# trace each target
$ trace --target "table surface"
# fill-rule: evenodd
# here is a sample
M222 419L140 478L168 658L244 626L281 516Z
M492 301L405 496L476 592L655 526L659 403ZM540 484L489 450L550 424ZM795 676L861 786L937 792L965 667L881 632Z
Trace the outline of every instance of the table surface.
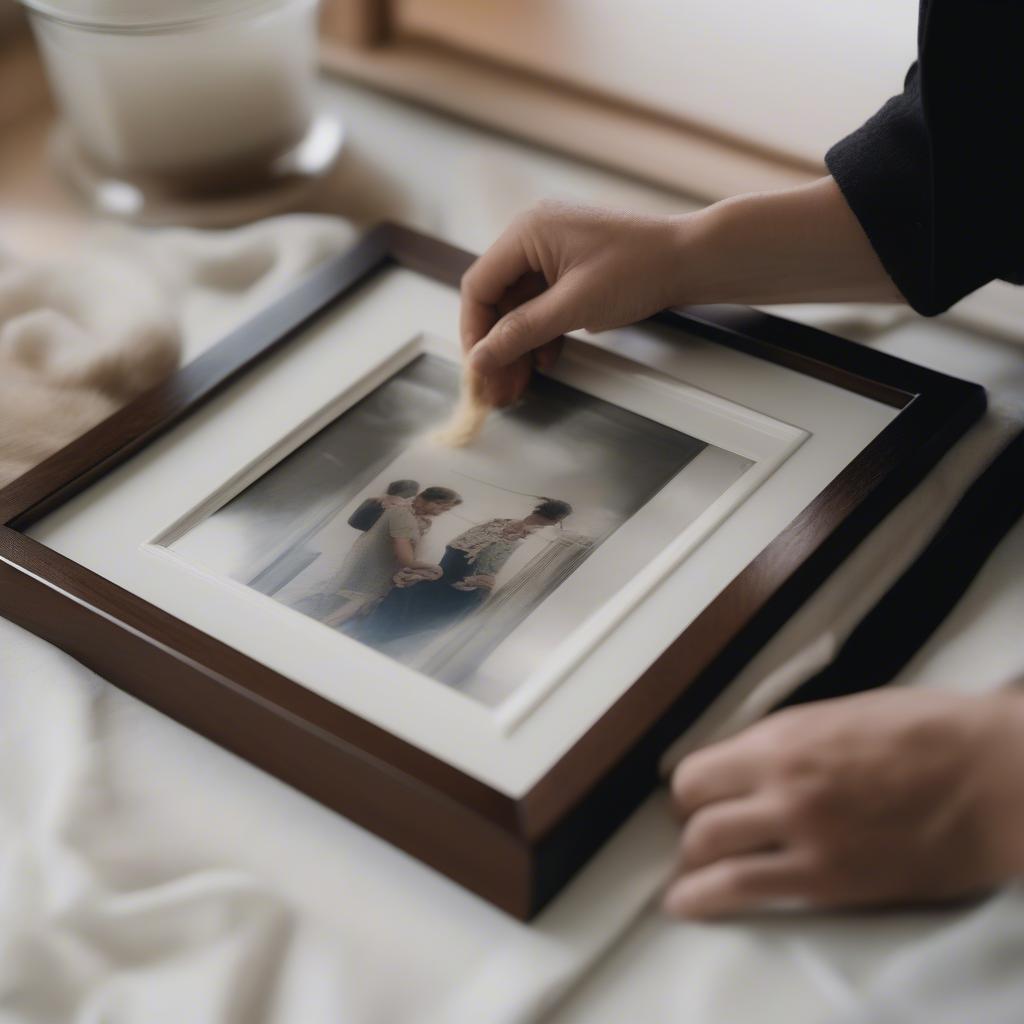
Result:
M345 121L347 145L336 173L311 209L336 214L362 227L384 218L402 221L477 251L486 246L513 214L543 196L556 196L650 211L680 211L696 207L691 200L439 115L335 79L322 84L322 102ZM729 1015L730 1000L722 994L738 985L774 999L772 1019L819 1020L836 1005L821 994L831 983L794 985L780 962L792 953L794 935L813 943L815 933L827 927L827 918L753 925L743 921L711 928L674 925L652 911L641 919L549 1016L560 1024L631 1019L640 1002L654 1013L689 1010L695 1022L749 1018ZM940 319L926 322L903 310L875 311L805 309L791 311L812 322L835 326L880 348L981 383L1002 400L1024 402L1024 349ZM43 105L8 124L0 151L0 240L13 251L43 257L59 254L84 236L93 224L50 172L46 152L51 116ZM877 921L865 926L850 919L845 943L850 976L867 973L879 958ZM907 935L928 928L919 915L900 915L882 929L895 948ZM1024 539L1019 528L1009 556L1020 567Z

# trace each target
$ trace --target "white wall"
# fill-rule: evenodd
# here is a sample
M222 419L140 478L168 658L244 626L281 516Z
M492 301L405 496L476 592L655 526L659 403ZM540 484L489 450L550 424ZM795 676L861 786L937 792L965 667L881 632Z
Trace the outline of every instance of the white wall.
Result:
M399 23L406 30L446 40L468 50L559 78L582 87L610 92L626 99L804 159L819 160L831 143L857 126L889 96L901 89L903 75L915 56L917 0L527 0L397 0Z

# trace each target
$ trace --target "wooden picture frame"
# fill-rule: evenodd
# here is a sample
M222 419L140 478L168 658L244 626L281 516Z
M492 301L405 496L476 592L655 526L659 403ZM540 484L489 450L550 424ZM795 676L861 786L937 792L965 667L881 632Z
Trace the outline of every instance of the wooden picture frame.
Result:
M528 920L550 900L658 782L658 758L882 517L985 409L984 389L803 326L740 307L701 307L662 313L656 322L873 399L897 410L893 420L708 606L530 790L517 800L294 682L29 537L25 531L126 461L298 335L318 315L390 267L398 266L454 287L473 258L469 253L400 226L383 224L347 254L329 261L288 294L204 354L0 492L0 614L57 645L116 685L399 846L515 916Z

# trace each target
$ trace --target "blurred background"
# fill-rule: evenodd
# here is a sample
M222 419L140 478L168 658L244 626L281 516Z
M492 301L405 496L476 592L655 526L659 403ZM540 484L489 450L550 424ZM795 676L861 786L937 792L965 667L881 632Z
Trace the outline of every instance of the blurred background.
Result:
M748 0L635 0L627 5L605 0L325 0L319 7L318 110L331 113L344 130L344 149L317 191L278 197L270 204L226 204L214 211L162 210L156 221L220 226L294 208L339 214L359 226L384 218L400 219L478 251L486 245L516 212L547 195L653 210L685 210L733 194L809 181L824 172L823 153L898 91L915 53L917 0L784 0L770 5ZM52 171L52 101L27 22L15 0L0 0L0 228L9 245L23 252L49 252L82 225L85 211ZM959 304L950 318L1016 339L1024 307L1016 289L997 283ZM54 0L86 9L103 8L102 0ZM128 9L159 9L155 0L125 0Z
M324 0L321 6L324 67L332 72L706 199L819 174L824 150L898 89L915 52L916 0L850 0L827 4L796 0L767 5L748 0L717 3L710 0L635 0L628 5L605 0ZM46 91L25 53L7 56L0 117L9 120ZM0 0L0 31L14 39L21 21L15 0Z
M771 185L792 176L821 172L823 152L898 89L915 51L917 0L851 0L825 4L802 0L765 4L750 0L635 0L627 5L610 0L396 0L392 3L336 4L388 14L368 19L370 33L362 38L378 47L370 58L331 45L327 65L391 86L459 113L706 198Z

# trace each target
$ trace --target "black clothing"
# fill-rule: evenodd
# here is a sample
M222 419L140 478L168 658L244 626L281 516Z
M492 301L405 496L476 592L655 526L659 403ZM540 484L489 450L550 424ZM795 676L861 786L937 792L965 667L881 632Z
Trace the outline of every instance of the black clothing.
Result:
M1003 538L1024 514L1024 433L1019 433L971 486L921 554L849 635L832 662L806 681L778 706L843 696L888 684L922 647L951 612Z
M1024 284L1024 16L1024 0L920 0L917 61L906 77L904 93L888 101L864 126L828 150L825 161L890 276L913 308L925 315L940 313L965 295L996 277Z
M440 564L442 576L437 579L425 581L406 587L394 587L377 607L353 632L359 640L372 646L386 643L397 638L450 626L481 606L489 595L488 589L458 590L453 585L474 574L475 570L466 552L447 546Z
M368 498L361 503L348 519L348 525L358 530L365 532L371 529L380 518L384 511L382 501L377 498Z

